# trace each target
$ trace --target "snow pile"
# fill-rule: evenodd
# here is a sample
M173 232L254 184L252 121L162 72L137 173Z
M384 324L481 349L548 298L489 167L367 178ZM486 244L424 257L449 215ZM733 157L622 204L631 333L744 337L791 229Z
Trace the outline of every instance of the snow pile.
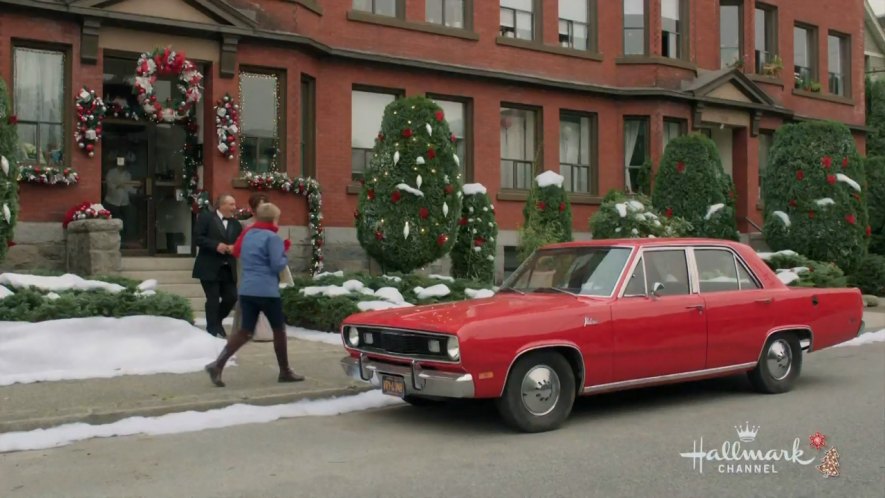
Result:
M472 183L463 185L462 190L464 195L469 195L486 194L487 190L485 186L479 183Z
M340 271L332 272L322 272L315 275L314 275L313 279L316 280L320 279L327 276L342 277L344 276L344 272L339 270Z
M323 331L319 331L293 326L287 326L287 337L313 342L317 342L334 346L342 346L342 339L340 333L332 333Z
M395 303L387 301L360 301L356 304L360 311L376 311L396 308L409 307L414 306L410 303Z
M351 291L342 286L330 285L325 286L310 286L300 289L301 293L307 296L322 295L328 297L333 297L350 295Z
M817 199L815 202L817 205L822 207L825 206L830 205L834 205L835 201L831 198L826 197L826 198Z
M564 181L564 177L553 171L548 170L538 175L536 178L538 185L541 188L552 186L560 187L561 188Z
M885 342L885 329L874 332L865 333L853 339L843 343L838 344L832 347L858 346L875 343Z
M779 218L784 224L787 227L791 226L791 221L789 216L787 213L777 210L779 211L774 211L772 214Z
M439 284L426 288L420 287L415 287L414 291L418 299L426 299L434 297L442 297L446 296L452 292L449 287L444 284Z
M705 216L705 220L710 220L713 215L725 207L725 205L721 203L720 203L709 206L707 213Z
M615 206L616 210L617 208L618 213L621 218L625 218L627 215L627 204L625 203L617 203Z
M92 425L83 423L67 424L55 427L24 432L12 432L0 434L0 452L54 448L89 439L142 434L147 435L163 435L198 431L247 424L266 423L285 418L338 415L358 411L378 408L404 403L399 398L384 395L378 389L356 395L316 400L302 400L282 405L260 406L240 404L203 412L192 411L173 413L155 417L131 417L110 424Z
M0 299L14 295L14 293L6 287L2 285L0 285Z
M487 289L465 289L465 294L472 299L479 299L492 297L496 294L494 291Z
M790 269L777 269L777 276L781 282L788 286L791 283L800 279L800 274L808 271L808 267L798 267Z
M17 322L0 322L0 386L18 383L152 374L157 373L182 373L199 371L217 356L225 342L181 320L163 317L135 316L122 318L94 317L47 321L37 323Z
M453 283L456 281L453 277L441 275L434 274L430 274L428 278L433 278L446 281Z
M396 304L401 304L406 302L399 290L393 287L382 287L374 292L374 295L380 299Z
M382 277L388 280L395 282L401 282L403 278L396 276L382 275Z
M11 288L17 288L21 289L33 287L43 291L56 292L70 290L103 290L114 293L122 292L126 289L120 285L94 280L86 280L79 276L72 274L67 274L60 276L41 276L25 274L7 273L2 273L0 276L0 285L4 285Z
M790 250L783 250L775 252L758 252L757 254L762 260L769 261L772 257L780 255L785 256L798 256L797 252Z
M851 187L858 192L860 192L861 188L859 184L855 181L849 177L841 173L836 174L838 182L847 183Z

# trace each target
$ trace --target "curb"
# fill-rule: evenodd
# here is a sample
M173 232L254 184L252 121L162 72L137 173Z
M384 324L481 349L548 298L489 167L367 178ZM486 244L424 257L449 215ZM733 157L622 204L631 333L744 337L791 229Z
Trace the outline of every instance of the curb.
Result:
M190 411L207 411L237 404L245 404L263 406L291 403L298 401L353 395L377 389L369 384L365 386L350 386L342 388L331 388L304 392L266 395L240 399L201 401L196 401L135 409L126 409L102 412L90 412L53 417L37 418L0 422L0 433L29 431L39 429L45 429L65 424L82 423L93 425L98 425L112 423L129 417L152 417L172 413Z

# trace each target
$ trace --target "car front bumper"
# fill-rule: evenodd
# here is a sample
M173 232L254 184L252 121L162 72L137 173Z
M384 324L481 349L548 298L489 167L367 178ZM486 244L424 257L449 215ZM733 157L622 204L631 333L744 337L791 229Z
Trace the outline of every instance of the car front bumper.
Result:
M345 372L349 377L371 383L373 386L380 387L382 374L403 377L406 395L455 398L474 398L474 383L472 375L463 373L447 372L436 370L426 370L421 368L417 361L413 361L410 366L406 366L367 359L365 353L356 358L348 356L341 360L341 364Z

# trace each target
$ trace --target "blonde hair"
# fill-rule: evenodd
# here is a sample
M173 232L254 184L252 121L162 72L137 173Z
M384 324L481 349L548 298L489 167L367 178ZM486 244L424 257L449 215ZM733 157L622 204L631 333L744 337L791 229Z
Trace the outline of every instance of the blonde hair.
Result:
M280 218L281 210L274 204L267 202L259 205L256 210L256 220L262 222L275 222Z

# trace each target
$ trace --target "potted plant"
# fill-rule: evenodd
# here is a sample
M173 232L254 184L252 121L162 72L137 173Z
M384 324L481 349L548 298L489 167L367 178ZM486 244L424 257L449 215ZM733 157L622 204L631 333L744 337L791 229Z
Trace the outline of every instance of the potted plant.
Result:
M775 54L770 58L768 62L764 63L762 67L762 71L763 75L768 76L776 77L780 75L780 73L783 68L783 61L779 55Z

